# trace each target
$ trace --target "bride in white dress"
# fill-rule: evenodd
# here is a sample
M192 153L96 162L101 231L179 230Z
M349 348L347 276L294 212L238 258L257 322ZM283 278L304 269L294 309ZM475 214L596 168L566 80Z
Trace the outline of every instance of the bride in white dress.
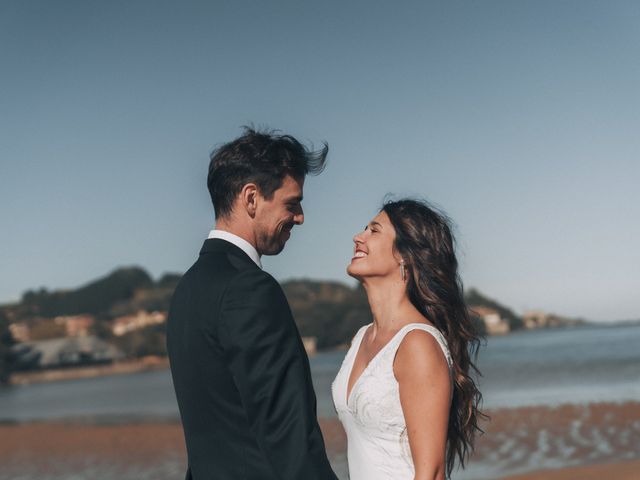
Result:
M447 218L424 203L412 199L386 203L381 211L354 240L355 252L347 272L361 282L366 290L374 321L357 332L332 386L334 405L347 434L350 480L443 480L449 477L457 458L462 467L472 448L479 418L484 415L477 409L482 396L469 373L475 367L471 359L479 342L463 301L452 237Z

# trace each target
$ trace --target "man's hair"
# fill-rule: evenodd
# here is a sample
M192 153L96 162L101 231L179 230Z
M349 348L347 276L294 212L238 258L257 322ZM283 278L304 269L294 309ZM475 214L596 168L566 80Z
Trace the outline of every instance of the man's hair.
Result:
M297 179L302 179L308 174L320 174L324 168L328 149L328 144L323 143L323 148L316 151L307 148L290 135L279 135L273 130L256 131L253 127L244 127L243 135L232 141L217 148L211 153L207 183L208 189L214 206L216 218L224 218L231 213L235 199L246 183L256 183L261 195L270 200L275 191L280 187L285 176L289 175Z

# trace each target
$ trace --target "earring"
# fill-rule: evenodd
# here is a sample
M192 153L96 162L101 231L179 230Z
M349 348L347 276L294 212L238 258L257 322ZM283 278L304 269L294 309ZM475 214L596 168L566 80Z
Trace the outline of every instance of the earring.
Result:
M405 280L406 282L406 269L405 264L403 259L401 259L400 263L401 275L403 283Z

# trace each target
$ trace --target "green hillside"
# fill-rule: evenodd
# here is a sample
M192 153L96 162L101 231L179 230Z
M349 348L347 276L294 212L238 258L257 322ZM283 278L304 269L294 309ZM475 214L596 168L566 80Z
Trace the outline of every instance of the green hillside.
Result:
M101 278L73 290L48 292L45 288L37 291L30 290L24 293L21 303L21 315L37 315L45 317L53 317L61 315L74 315L84 313L98 315L107 312L115 303L132 299L136 291L152 286L153 282L146 271L138 267L130 267L126 268L120 268Z
M134 314L139 311L168 311L171 296L181 276L174 273L165 274L155 283L146 271L139 267L118 268L105 276L77 288L50 292L44 289L37 291L30 290L24 294L21 303L3 307L12 321L23 320L35 326L44 319L62 315L90 314L96 317L95 333L104 338L109 339L110 321L120 316ZM371 314L364 289L359 285L351 287L339 282L302 279L285 281L282 286L289 302L301 335L316 337L318 349L326 349L347 344L359 327L372 321ZM470 307L481 305L493 308L509 321L512 330L522 328L522 320L513 311L472 288L466 295L466 300ZM161 349L163 342L158 335L163 334L164 326L156 326L151 330L128 334L131 338L118 337L111 340L136 346L124 349L139 352L147 351L144 338L153 338L154 351ZM483 333L483 323L476 318L479 330Z

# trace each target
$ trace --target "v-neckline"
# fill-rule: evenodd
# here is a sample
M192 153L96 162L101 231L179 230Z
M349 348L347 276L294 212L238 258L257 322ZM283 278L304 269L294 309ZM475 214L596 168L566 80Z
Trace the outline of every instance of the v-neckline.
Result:
M405 325L398 330L392 337L371 359L367 364L353 384L350 391L349 388L349 383L358 354L367 331L374 324L372 323L367 326L360 338L347 377L346 389L346 405L349 406L349 402L355 389L360 381L371 365L380 355L393 341L401 331L412 323Z

